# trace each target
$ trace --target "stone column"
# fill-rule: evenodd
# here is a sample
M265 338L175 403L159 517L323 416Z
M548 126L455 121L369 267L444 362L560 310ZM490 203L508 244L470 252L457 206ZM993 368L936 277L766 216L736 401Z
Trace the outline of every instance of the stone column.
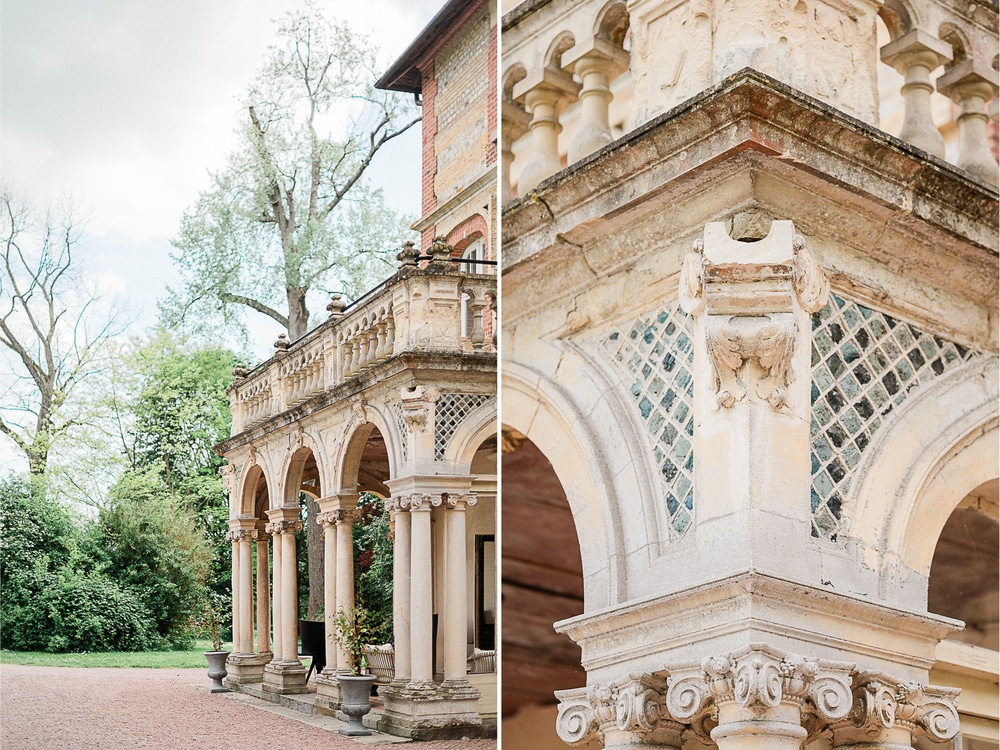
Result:
M404 687L410 681L411 671L410 626L410 578L411 536L409 504L409 496L400 496L390 499L388 506L392 511L394 524L393 593L393 617L394 655L395 672L392 684L394 688Z
M562 169L558 149L558 135L562 128L558 120L558 114L568 100L567 95L575 95L579 88L567 74L551 68L545 68L539 80L525 79L516 84L513 91L514 97L522 100L531 113L530 129L531 137L531 147L528 160L520 174L518 192L523 197L541 182Z
M522 107L512 102L503 101L501 111L501 206L505 205L516 198L511 185L510 169L514 159L512 143L528 132L530 118Z
M568 162L571 164L600 149L612 141L609 120L609 104L613 97L609 87L610 81L629 66L629 56L625 50L600 37L594 37L578 44L563 54L561 63L564 70L574 73L582 80L582 86L579 93L581 105L581 114L578 130L568 148Z
M231 575L233 654L241 654L240 598L240 564L239 531L229 531L227 537L231 543L232 552Z
M444 672L445 682L441 687L450 690L471 690L466 674L467 644L467 589L466 508L476 504L476 495L447 494L446 503L446 579L445 583L446 603L444 630Z
M337 558L336 571L336 610L349 613L354 607L353 526L358 516L358 511L351 509L340 509L335 511L337 523L336 528L336 554ZM350 674L350 663L349 656L342 647L338 649L337 666L339 674Z
M239 597L240 653L253 654L254 646L254 632L253 589L253 571L251 542L251 530L243 529L238 532L240 536L239 545L240 558L239 573L240 581L239 585L240 593Z
M433 692L436 687L433 681L432 576L431 533L431 508L441 504L441 495L412 494L411 499L410 600L411 664L411 677L407 690L417 692Z
M899 137L933 155L944 158L945 152L944 140L932 120L930 96L934 89L930 79L930 72L953 58L951 45L919 29L914 29L881 48L880 52L882 61L890 65L906 79L901 89L905 102L904 121Z
M916 736L922 735L934 742L941 743L951 741L958 734L959 720L955 704L960 689L946 688L896 680L881 672L855 672L853 684L853 705L849 718L833 725L833 748L848 750L898 750L912 747Z
M282 652L283 662L287 664L299 664L297 653L297 582L295 532L301 528L301 521L283 521L282 548L282 569L281 580L282 588L281 609L282 631Z
M264 530L259 529L254 531L254 537L256 541L257 559L256 591L257 607L257 653L262 654L269 653L271 649L270 642L270 631L269 560L269 538Z
M273 522L266 525L266 530L271 534L273 551L272 578L272 612L273 634L273 656L272 663L281 663L283 656L283 637L281 612L282 600L282 556L281 525L277 522Z
M960 113L957 118L960 135L960 150L957 162L958 166L991 185L999 185L998 166L990 151L987 134L988 115L985 110L986 103L996 95L998 90L998 76L996 71L980 65L973 59L967 59L950 67L937 81L937 89L959 105Z
M336 596L338 582L337 577L337 548L336 511L317 514L317 522L322 528L324 543L324 608L326 665L323 672L329 675L333 675L337 672L338 658L337 642L335 638L337 601Z

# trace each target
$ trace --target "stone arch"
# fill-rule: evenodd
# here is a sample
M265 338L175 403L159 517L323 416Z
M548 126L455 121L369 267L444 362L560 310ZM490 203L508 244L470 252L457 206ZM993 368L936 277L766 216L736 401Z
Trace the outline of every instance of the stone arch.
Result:
M513 100L512 90L516 84L527 76L527 72L525 66L519 62L510 66L505 72L503 76L501 88L501 101L510 104Z
M621 0L610 0L598 13L594 26L594 35L610 42L622 48L629 29L630 19L627 9L626 3Z
M878 10L877 15L882 20L889 32L890 38L894 40L911 30L918 27L918 19L914 10L907 0L886 0L885 4Z
M397 472L398 461L394 461L394 448L391 443L391 434L386 428L383 420L371 420L353 426L350 432L350 436L345 442L343 451L337 461L339 481L339 487L336 492L348 494L363 491L371 492L387 498L390 493L384 482L395 477ZM364 468L366 450L371 451L380 438L384 443L388 465L385 479L380 479Z
M275 483L268 479L267 473L262 465L255 461L248 463L242 473L240 488L237 496L239 500L239 506L237 510L237 517L244 518L266 518L265 511L270 507L271 499L275 493L270 492Z
M967 59L971 53L969 38L956 24L948 22L941 25L938 32L939 38L951 45L953 52L953 60L945 65L945 71Z
M522 365L504 362L503 382L504 423L528 437L547 458L566 493L577 529L584 575L586 609L592 611L626 599L625 572L625 551L622 541L618 503L611 492L614 483L606 470L601 447L577 408L560 388Z
M457 472L468 473L475 455L481 444L491 437L496 437L497 432L496 419L496 401L488 401L470 412L454 432L445 450L444 461L455 468Z
M285 483L284 490L284 502L286 506L298 504L300 492L304 492L316 499L323 496L324 487L316 453L310 447L302 446L290 454L283 474ZM311 473L315 469L316 486L307 488L302 483L308 480L305 473Z
M354 492L358 483L358 472L365 446L376 428L385 444L389 467L389 478L397 477L402 461L402 439L393 420L368 403L363 410L363 417L357 409L342 434L349 436L340 444L339 449L332 457L330 493L345 492Z
M544 66L550 68L561 70L561 55L575 45L575 38L571 31L564 31L557 34L548 48L544 58Z
M867 460L859 468L858 479L845 506L845 515L849 520L848 543L858 545L864 564L877 572L880 596L897 605L926 609L927 580L937 539L953 510L972 489L997 477L998 433L998 406L993 388L998 376L997 360L986 355L946 374L903 403L891 425L886 425L871 446Z
M328 457L322 441L319 437L304 431L299 433L293 433L292 440L286 453L279 475L285 483L282 489L284 504L289 505L294 505L298 503L298 489L301 485L301 475L307 459L311 454L316 464L318 485L324 492L316 497L322 496L330 484L330 477Z
M452 257L461 257L466 248L477 239L483 238L487 251L491 251L488 233L488 227L486 219L481 214L477 213L464 220L448 233L445 241L453 247Z

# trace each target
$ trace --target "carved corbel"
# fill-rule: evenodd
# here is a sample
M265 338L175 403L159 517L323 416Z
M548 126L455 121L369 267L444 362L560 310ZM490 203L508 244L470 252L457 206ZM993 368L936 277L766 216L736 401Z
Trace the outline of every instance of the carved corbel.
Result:
M807 313L815 312L825 304L829 293L829 283L821 268L805 248L805 240L794 232L791 222L773 222L771 231L758 248L751 248L756 243L738 243L729 237L722 222L706 225L705 239L695 239L692 252L685 257L680 274L678 294L681 307L685 312L702 317L706 351L712 369L717 403L721 408L731 408L751 394L755 399L767 402L775 411L786 411L788 404L788 389L793 379L792 362L800 332L796 324L795 305ZM705 249L710 238L711 253Z
M439 394L437 390L429 386L418 386L404 387L400 389L400 401L402 408L403 419L409 428L414 431L423 431L427 429L430 422L431 404L437 401Z
M222 479L228 494L232 494L237 489L236 480L237 480L236 469L233 464L227 463L219 468L218 472Z

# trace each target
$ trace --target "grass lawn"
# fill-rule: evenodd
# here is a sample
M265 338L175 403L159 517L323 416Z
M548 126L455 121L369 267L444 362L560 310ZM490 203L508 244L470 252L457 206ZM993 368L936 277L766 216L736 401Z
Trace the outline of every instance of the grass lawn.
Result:
M14 664L32 666L91 667L146 668L208 668L203 652L211 647L209 641L197 641L194 649L186 651L167 651L75 653L19 652L0 649L0 664Z

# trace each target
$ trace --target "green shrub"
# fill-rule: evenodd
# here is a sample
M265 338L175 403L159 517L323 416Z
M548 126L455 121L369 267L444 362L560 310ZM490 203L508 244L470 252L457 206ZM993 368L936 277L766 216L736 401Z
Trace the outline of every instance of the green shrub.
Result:
M67 565L55 572L45 570L41 563L26 579L26 588L33 589L34 595L19 603L4 607L0 616L0 636L4 648L23 651L75 652L90 651L139 651L160 646L161 642L155 635L149 614L137 595L100 573L75 571Z

